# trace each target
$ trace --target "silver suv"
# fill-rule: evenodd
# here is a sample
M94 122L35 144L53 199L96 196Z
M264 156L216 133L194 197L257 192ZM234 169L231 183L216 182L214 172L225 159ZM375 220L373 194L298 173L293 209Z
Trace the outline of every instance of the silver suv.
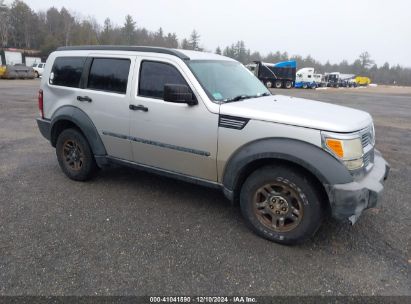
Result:
M382 182L386 179L390 167L375 148L374 123L368 113L344 107L308 100L271 94L260 81L241 64L229 58L209 53L148 47L103 46L61 47L49 56L44 72L38 98L41 117L36 120L41 133L56 149L57 158L63 172L71 179L81 181L91 178L97 169L114 164L129 166L207 186L221 189L229 200L239 203L247 224L259 235L276 242L290 244L305 240L316 232L325 216L329 216L354 223L363 210L375 206L383 188Z

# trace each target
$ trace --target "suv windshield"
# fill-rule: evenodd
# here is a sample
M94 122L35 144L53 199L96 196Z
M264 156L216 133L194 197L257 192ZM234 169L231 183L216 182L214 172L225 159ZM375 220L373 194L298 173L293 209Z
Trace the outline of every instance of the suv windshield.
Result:
M238 62L233 61L213 60L194 60L187 62L195 76L200 83L211 100L221 102L227 102L236 101L244 99L271 95L264 85L248 70L243 65Z

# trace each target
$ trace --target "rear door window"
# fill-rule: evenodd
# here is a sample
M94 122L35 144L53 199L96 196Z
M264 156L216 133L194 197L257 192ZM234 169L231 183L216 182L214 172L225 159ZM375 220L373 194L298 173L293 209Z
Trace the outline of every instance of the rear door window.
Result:
M49 80L49 84L61 86L78 88L80 84L80 81L86 57L57 57L54 62L50 76Z
M131 61L129 59L111 58L94 58L91 66L88 78L87 84L87 88L89 89L125 94L127 90L127 86L130 66Z
M164 89L164 84L176 84L187 85L186 81L180 73L175 67L170 64L159 62L147 61L143 61L141 65L139 81L138 96L149 97L159 99L163 99Z

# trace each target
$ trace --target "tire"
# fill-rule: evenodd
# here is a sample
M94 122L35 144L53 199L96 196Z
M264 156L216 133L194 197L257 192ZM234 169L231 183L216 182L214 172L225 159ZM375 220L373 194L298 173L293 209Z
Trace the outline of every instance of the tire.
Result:
M311 89L316 89L317 87L317 85L315 83L311 85Z
M39 73L36 71L34 72L35 78L39 78Z
M278 80L276 80L275 83L275 88L279 89L280 88L282 87L282 81Z
M85 181L93 177L97 170L97 166L91 149L85 137L76 129L67 129L62 131L57 140L56 147L56 153L59 164L62 170L70 179L78 181Z
M307 89L308 87L308 86L305 82L302 86L303 89Z
M285 84L285 88L287 89L291 89L292 87L292 82L290 81L286 81Z
M271 81L267 81L265 84L267 88L272 88L272 82Z
M321 200L321 196L312 182L300 172L283 166L267 166L256 170L248 177L242 187L240 195L240 204L242 213L248 226L257 234L267 239L278 243L291 245L303 242L314 235L320 226L322 222L324 212L322 208Z

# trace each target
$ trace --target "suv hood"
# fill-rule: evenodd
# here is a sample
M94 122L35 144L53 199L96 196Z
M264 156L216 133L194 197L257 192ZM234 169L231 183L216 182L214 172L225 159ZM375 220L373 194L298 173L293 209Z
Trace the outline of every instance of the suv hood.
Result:
M366 112L346 107L331 104L312 100L292 97L279 95L273 95L271 96L248 99L241 101L222 104L220 108L220 114L247 118L252 119L305 127L326 131L339 132L352 132L360 130L369 126L372 122L371 116Z

